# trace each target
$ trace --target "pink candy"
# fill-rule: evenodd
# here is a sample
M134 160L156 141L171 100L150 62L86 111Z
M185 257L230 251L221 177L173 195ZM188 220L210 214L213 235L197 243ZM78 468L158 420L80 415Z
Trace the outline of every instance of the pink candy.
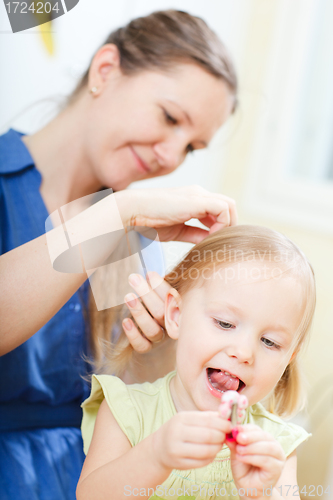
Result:
M248 401L245 395L241 395L236 391L229 390L223 393L221 399L221 403L218 409L220 415L224 418L230 418L232 410L232 406L237 403L237 424L241 424L244 418L245 414L245 410L248 405Z

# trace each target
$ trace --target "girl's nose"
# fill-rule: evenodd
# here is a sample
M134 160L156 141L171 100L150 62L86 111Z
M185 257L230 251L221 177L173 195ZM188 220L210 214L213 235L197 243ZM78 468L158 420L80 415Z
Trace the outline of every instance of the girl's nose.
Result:
M252 364L254 360L254 349L249 341L244 341L244 339L235 337L233 343L227 347L226 351L229 357L233 358L237 358L240 363Z
M186 155L185 150L184 141L178 140L174 137L173 140L162 142L156 143L153 147L154 152L156 156L158 162L161 167L166 168L173 170L177 168L184 160Z

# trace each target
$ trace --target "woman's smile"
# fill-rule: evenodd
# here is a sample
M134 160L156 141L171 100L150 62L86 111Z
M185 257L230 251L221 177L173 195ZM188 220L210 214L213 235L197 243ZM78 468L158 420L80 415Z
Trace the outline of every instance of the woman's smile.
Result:
M136 163L137 167L140 173L141 172L145 174L150 173L151 173L151 169L147 164L136 152L133 147L134 146L131 146L129 147L132 153Z

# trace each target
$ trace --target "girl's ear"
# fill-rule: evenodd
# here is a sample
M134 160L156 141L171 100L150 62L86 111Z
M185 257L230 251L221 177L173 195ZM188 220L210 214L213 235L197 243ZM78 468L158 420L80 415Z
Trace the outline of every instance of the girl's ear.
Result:
M165 327L169 336L174 340L178 339L179 333L179 329L181 313L181 298L178 292L172 287L168 292L166 296L165 303Z

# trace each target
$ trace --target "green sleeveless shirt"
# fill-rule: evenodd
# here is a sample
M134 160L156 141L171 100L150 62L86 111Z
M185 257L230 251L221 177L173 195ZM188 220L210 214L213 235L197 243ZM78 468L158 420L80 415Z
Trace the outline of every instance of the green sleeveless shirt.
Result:
M99 407L104 398L120 427L129 440L133 447L154 432L177 413L171 396L169 387L170 381L176 372L171 372L163 378L159 379L153 383L127 385L118 378L110 375L93 375L92 380L91 396L81 404L83 409L82 432L85 454L87 454L91 442L96 418ZM233 479L230 464L230 452L228 446L224 445L212 463L205 467L191 470L174 470L163 484L155 489L155 494L149 498L162 500L177 499L196 500L239 499ZM247 409L244 423L252 423L269 432L279 441L287 457L295 450L297 446L311 436L303 428L295 424L285 422L277 416L270 413L259 402ZM127 494L133 493L129 488Z

